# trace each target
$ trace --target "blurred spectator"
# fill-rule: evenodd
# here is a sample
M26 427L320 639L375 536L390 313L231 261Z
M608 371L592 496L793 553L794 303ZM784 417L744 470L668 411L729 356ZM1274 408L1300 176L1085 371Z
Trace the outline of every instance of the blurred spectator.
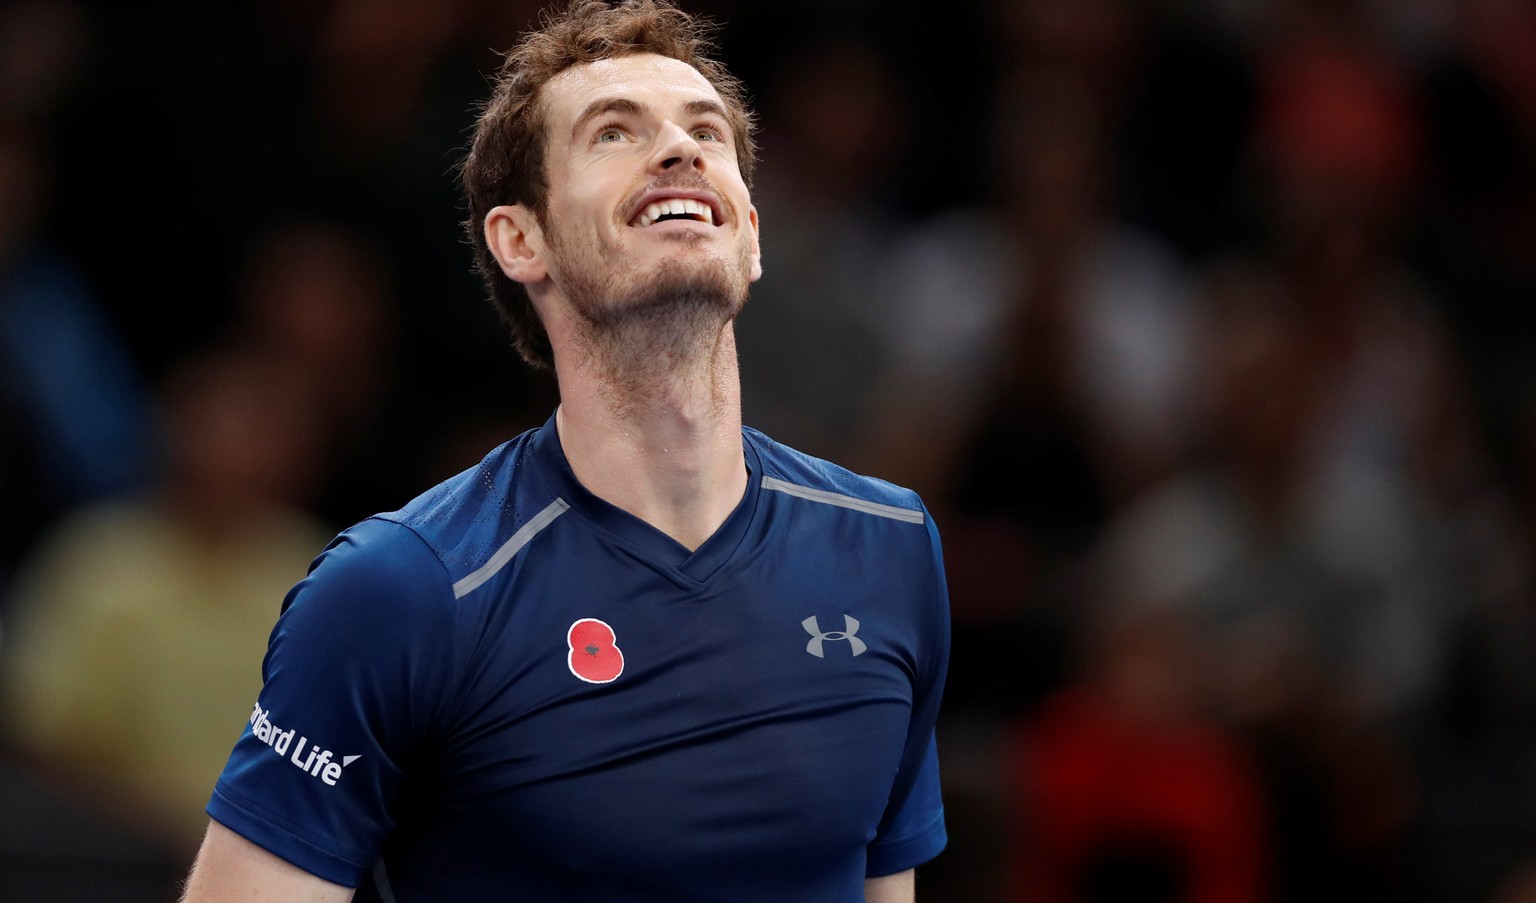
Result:
M286 504L307 483L316 453L314 424L290 373L275 360L223 350L179 368L165 390L168 458L165 479L155 492L87 506L73 513L41 544L18 581L15 628L8 631L4 651L4 738L67 791L189 856L207 825L202 810L216 776L259 691L264 643L284 595L326 543L329 534Z
M970 708L1001 714L1017 713L1060 679L1063 639L1075 609L1066 578L1092 544L1109 509L1170 468L1181 450L1187 417L1190 342L1186 277L1178 260L1157 241L1114 218L1107 185L1107 137L1091 92L1067 71L1035 68L1000 86L992 138L994 187L988 207L945 213L894 250L889 268L885 325L892 362L873 409L874 425L863 437L872 472L919 489L944 525L955 622L955 654L948 697L951 714ZM1020 647L1022 667L980 651L996 642Z
M1183 400L1188 356L1187 278L1178 260L1156 240L1117 221L1111 206L1108 131L1092 92L1069 71L1033 68L1016 74L1000 87L991 138L994 186L989 207L944 215L891 256L890 309L883 319L895 362L882 399L892 414L879 423L886 429L868 437L894 475L938 496L955 489L943 479L963 465L964 443L985 447L974 431L1017 414L1013 400L993 398L1009 380L1040 381L1039 390L1056 394L1059 413L1077 422L1062 433L1042 423L1062 441L1083 443L1084 465L1112 496L1130 494L1175 457L1188 419ZM930 430L901 428L915 413ZM1076 513L1056 508L1052 516L1072 519Z
M1241 492L1276 541L1352 585L1346 600L1309 624L1361 705L1377 717L1411 717L1433 689L1445 663L1444 629L1467 594L1456 546L1461 505L1487 463L1466 412L1464 366L1416 273L1403 257L1402 219L1423 171L1422 121L1401 63L1384 52L1346 8L1299 2L1289 4L1261 66L1264 101L1256 117L1255 174L1265 239L1243 265L1212 271L1209 328L1215 368L1203 382L1215 407L1206 412L1209 463L1248 472Z
M1276 285L1247 274L1225 276L1214 310L1212 370L1201 380L1213 402L1204 420L1212 430L1205 452L1183 474L1120 513L1107 535L1101 572L1112 577L1117 590L1197 616L1203 625L1218 712L1257 746L1274 823L1277 899L1308 899L1333 887L1357 893L1403 885L1408 822L1417 799L1406 759L1406 730L1421 724L1434 686L1443 675L1456 602L1472 591L1458 547L1461 512L1417 491L1403 507L1381 508L1383 487L1417 487L1411 472L1388 472L1379 461L1341 475L1337 463L1351 447L1336 440L1338 425L1379 423L1338 409L1352 396L1335 388L1314 355L1320 344ZM1352 524L1353 536L1338 533L1341 518Z
M1201 319L1203 361L1198 452L1178 476L1118 512L1104 547L1106 573L1158 604L1197 614L1205 627L1219 711L1255 745L1271 814L1277 899L1402 894L1409 878L1408 833L1418 800L1407 747L1446 676L1452 632L1478 590L1467 551L1471 505L1488 463L1469 420L1461 362L1400 249L1399 223L1421 171L1419 119L1399 65L1373 45L1342 12L1293 3L1260 68L1265 100L1256 117L1254 183L1265 239L1239 262L1210 269Z
M1052 695L1028 722L1012 765L1024 855L1019 860L1014 900L1044 903L1104 903L1108 901L1248 903L1270 899L1265 803L1258 776L1241 741L1210 718L1201 636L1179 614L1121 608L1101 613L1092 632L1086 676Z
M877 324L889 311L878 300L877 276L887 249L900 231L889 183L899 166L911 113L889 62L871 48L851 39L821 38L784 56L776 66L767 90L763 144L772 147L754 185L754 201L763 221L764 266L771 276L755 284L738 332L746 421L771 435L821 456L848 461L862 426L862 414L885 364Z
M230 338L281 364L296 400L312 407L320 432L314 469L318 485L297 487L304 494L284 501L305 505L338 527L358 521L395 502L403 502L416 487L400 485L415 474L407 456L421 453L409 440L381 422L390 405L402 402L396 345L398 326L392 271L379 247L362 233L336 223L310 221L280 225L258 240L248 256L237 291L239 308Z
M51 202L44 136L23 120L11 119L0 109L0 506L7 513L0 528L0 600L4 597L11 570L41 530L69 507L131 488L147 480L150 454L147 401L134 360L98 307L96 297L69 256L43 239L40 227Z

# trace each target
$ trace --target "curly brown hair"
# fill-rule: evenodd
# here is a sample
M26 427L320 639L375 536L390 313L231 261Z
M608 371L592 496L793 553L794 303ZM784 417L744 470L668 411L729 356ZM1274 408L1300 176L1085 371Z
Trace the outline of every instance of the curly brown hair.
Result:
M548 188L546 164L547 115L538 97L544 84L574 65L641 53L651 53L676 59L697 69L719 93L729 115L741 175L750 188L755 161L754 118L747 105L744 87L713 55L714 24L682 11L665 0L568 0L563 7L545 13L538 29L527 33L503 60L490 99L484 104L460 175L469 210L465 228L474 250L476 265L495 307L511 329L515 349L534 369L553 369L553 355L548 336L523 287L506 277L489 249L482 229L489 210L501 204L523 204L531 209L542 225L546 223Z

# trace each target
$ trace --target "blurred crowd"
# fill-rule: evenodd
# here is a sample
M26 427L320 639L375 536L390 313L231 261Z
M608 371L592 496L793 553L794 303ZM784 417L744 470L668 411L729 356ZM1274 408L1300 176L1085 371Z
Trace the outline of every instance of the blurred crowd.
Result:
M941 737L951 848L919 875L928 903L1386 900L1536 902L1536 153L1536 7L1524 0L837 0L812 5L702 0L684 6L719 20L725 59L749 85L763 125L757 186L766 271L739 322L746 420L783 442L921 491L943 534L956 632ZM529 0L344 0L231 3L14 0L0 8L0 824L0 899L78 885L82 899L166 899L206 824L200 809L259 688L261 651L283 596L333 532L394 507L547 416L556 392L519 362L472 274L454 174L490 69L540 7Z

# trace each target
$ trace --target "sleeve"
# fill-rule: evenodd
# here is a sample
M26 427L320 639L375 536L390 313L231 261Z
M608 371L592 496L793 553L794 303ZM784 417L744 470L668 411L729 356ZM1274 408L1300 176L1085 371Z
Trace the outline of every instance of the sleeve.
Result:
M263 663L264 686L206 809L211 818L298 867L327 880L354 888L372 864L394 821L399 786L441 725L452 689L452 590L440 561L414 532L402 526L378 519L363 522L335 539L285 600Z
M935 728L947 670L950 645L949 602L938 533L929 514L926 519L931 550L932 574L920 584L925 587L918 600L922 607L914 622L921 634L915 646L921 657L916 668L913 713L903 756L886 812L867 851L866 876L877 877L913 868L937 856L947 844L940 781Z

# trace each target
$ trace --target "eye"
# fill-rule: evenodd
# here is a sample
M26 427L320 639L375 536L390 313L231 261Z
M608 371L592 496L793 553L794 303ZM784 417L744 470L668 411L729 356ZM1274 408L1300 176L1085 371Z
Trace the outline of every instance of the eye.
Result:
M699 142L714 141L723 141L723 134L719 129L713 126L701 126L695 128L691 134L694 140Z
M628 136L622 127L616 124L610 124L604 126L594 133L593 143L605 143L622 142Z

